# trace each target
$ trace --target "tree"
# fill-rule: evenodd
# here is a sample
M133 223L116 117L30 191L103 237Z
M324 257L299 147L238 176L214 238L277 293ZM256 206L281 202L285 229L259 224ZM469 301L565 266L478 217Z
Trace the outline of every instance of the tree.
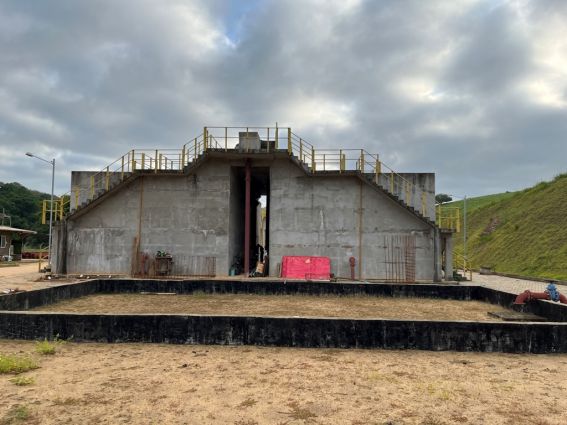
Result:
M450 202L453 200L451 196L446 194L440 193L435 196L435 199L436 203L441 204L448 202Z

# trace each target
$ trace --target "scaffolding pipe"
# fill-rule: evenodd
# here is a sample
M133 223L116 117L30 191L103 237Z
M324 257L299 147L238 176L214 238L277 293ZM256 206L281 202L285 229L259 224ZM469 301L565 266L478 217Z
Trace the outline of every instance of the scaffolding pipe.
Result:
M251 210L250 212L251 204L250 206L251 198L251 165L250 160L247 159L245 167L245 222L244 265L244 273L247 278L249 273L250 251L250 222Z

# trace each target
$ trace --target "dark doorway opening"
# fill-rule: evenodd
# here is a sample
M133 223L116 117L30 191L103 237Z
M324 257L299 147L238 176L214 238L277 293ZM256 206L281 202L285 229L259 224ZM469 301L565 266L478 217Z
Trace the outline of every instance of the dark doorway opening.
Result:
M269 214L270 196L269 167L253 167L250 163L248 173L246 167L231 167L230 199L229 236L229 275L252 274L260 275L263 267L264 275L268 275L269 228ZM247 174L249 177L249 199L247 204Z

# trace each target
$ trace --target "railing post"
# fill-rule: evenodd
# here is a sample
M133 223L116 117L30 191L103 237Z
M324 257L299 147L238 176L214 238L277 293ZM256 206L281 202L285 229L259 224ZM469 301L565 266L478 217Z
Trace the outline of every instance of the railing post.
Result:
M288 133L287 137L288 141L288 154L291 155L292 155L293 152L292 151L291 133L291 129L289 126L288 128Z
M163 156L160 152L159 155L159 167L160 171L162 167L162 160Z
M203 135L204 143L204 151L208 150L207 149L208 136L208 132L207 127L204 127Z
M312 168L312 172L315 172L316 170L315 150L313 146L311 150Z
M94 177L92 174L90 177L90 200L92 201L94 198Z
M270 127L267 127L267 151L269 154L270 150Z
M391 171L390 178L390 192L391 194L395 194L394 191L394 173L395 172Z
M142 153L141 158L141 169L144 170L145 168L145 153Z
M106 167L106 172L105 181L106 179L105 186L107 192L109 189L109 183L110 177L109 170L109 166Z
M136 151L132 150L132 164L131 168L132 172L136 171L136 165L135 156L135 152Z
M158 163L158 151L156 148L155 152L154 165L155 171L153 172L157 174L159 166Z
M364 173L365 171L365 163L364 152L361 148L360 155L360 169L361 173Z
M60 220L64 219L63 218L64 206L64 200L63 195L60 199Z
M300 137L299 154L299 158L300 162L303 162L303 142L301 138Z
M323 171L327 170L326 169L326 154L323 154Z
M422 190L421 197L421 202L422 206L421 208L421 212L424 217L427 215L427 210L426 193L423 191Z
M276 122L275 133L275 150L279 149L278 148L278 144L279 134L278 124Z
M121 182L124 178L124 156L122 156L121 159Z
M180 170L183 170L184 167L186 162L186 146L184 145L182 149L182 154L180 166Z
M339 172L341 173L345 171L343 167L343 160L342 162L343 155L342 150L343 149L339 150Z
M376 159L375 168L375 176L376 184L379 185L379 179L381 172L381 164L378 158Z
M46 212L47 208L46 208L48 200L43 200L42 205L42 217L41 224L44 225L46 224Z

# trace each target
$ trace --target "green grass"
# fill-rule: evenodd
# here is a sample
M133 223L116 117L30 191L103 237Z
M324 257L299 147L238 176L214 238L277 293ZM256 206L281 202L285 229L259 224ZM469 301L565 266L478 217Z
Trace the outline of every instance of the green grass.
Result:
M467 252L473 267L488 266L498 272L553 279L567 280L567 174L557 176L552 182L542 182L531 188L521 191L473 198L467 201L468 216L467 220L468 230ZM455 250L461 254L463 250L462 234L455 234ZM462 206L462 202L445 204L449 206Z
M17 405L10 408L6 414L0 421L0 425L5 425L16 424L25 422L29 419L31 414L30 410L27 406L23 405Z
M28 357L13 355L6 355L0 354L0 374L17 374L21 373L38 368L38 364L32 359Z
M35 379L32 377L21 376L17 376L13 378L9 381L18 386L25 386L30 385L35 383Z

